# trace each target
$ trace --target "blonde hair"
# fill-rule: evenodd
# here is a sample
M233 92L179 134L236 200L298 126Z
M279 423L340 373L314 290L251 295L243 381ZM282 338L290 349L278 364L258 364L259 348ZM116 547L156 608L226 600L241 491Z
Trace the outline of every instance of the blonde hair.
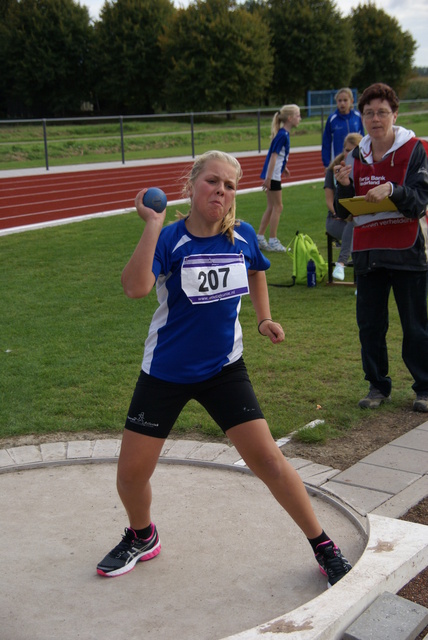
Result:
M197 158L190 170L183 180L185 180L182 192L183 197L190 198L190 211L186 216L177 211L178 218L186 218L191 214L192 204L191 196L192 188L207 162L212 160L216 160L227 163L235 169L236 175L235 187L237 187L240 180L243 174L241 166L237 159L233 156L224 152L216 150L212 150L206 152ZM236 198L234 198L231 207L223 219L221 225L221 233L227 235L230 241L234 244L234 227L239 225L239 221L236 220Z
M338 98L341 93L343 93L347 94L352 104L354 102L354 98L352 90L348 87L344 87L344 88L339 89L335 95L334 99L335 99L336 102Z
M344 140L344 148L347 143L352 144L354 148L359 145L359 143L362 139L362 135L356 132L352 132L347 135ZM343 150L341 153L334 158L331 162L328 167L329 170L332 170L333 168L341 163L341 161L345 159L345 154Z
M363 137L360 133L354 132L352 132L347 135L344 140L344 146L347 144L353 145L354 147L358 146Z
M290 105L285 105L278 111L274 114L271 125L271 139L273 139L281 128L283 127L290 117L292 117L296 111L300 110L298 105L294 104L288 104Z
M328 170L332 170L335 166L339 165L345 157L345 153L343 151L335 157L330 163L328 167Z

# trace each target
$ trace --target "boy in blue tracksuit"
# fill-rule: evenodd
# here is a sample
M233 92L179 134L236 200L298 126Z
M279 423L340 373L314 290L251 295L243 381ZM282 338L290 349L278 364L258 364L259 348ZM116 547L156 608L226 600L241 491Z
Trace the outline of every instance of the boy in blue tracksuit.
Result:
M326 169L332 160L343 151L345 137L350 133L354 132L359 133L363 136L365 135L361 117L359 112L353 108L353 95L351 89L347 88L342 88L337 93L335 97L337 108L334 113L329 116L324 131L322 141L322 161Z

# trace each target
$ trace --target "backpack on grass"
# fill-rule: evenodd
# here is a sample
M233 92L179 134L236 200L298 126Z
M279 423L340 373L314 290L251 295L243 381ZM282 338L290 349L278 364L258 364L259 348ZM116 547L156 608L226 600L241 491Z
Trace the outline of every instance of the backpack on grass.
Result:
M328 268L327 263L319 252L315 242L311 239L309 235L297 231L294 238L287 247L287 254L293 259L293 264L292 283L288 285L271 285L274 286L281 286L290 287L296 284L307 285L307 267L309 259L314 261L316 269L316 279L317 283L321 282L327 274Z
M315 243L309 235L297 232L292 244L291 253L293 261L293 284L298 284L307 285L307 266L309 259L314 261L316 269L316 277L317 283L321 282L324 278L328 270L326 261L319 252Z

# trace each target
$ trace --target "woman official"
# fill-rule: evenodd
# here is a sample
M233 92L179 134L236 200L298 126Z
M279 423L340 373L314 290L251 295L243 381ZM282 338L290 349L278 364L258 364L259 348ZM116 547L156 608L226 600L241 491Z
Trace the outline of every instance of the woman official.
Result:
M392 88L381 82L368 87L360 97L358 104L367 134L343 163L335 169L337 182L335 209L340 217L347 218L350 212L340 204L340 199L363 195L365 201L374 204L392 201L397 210L387 210L354 217L353 261L357 282L357 320L361 345L362 364L366 380L370 382L369 394L359 402L359 407L373 409L390 400L392 382L389 375L386 336L388 328L388 299L392 287L403 331L402 357L414 380L412 387L417 394L413 406L414 411L428 412L428 347L427 286L428 254L426 209L428 201L428 162L424 146L413 132L396 125L399 101Z

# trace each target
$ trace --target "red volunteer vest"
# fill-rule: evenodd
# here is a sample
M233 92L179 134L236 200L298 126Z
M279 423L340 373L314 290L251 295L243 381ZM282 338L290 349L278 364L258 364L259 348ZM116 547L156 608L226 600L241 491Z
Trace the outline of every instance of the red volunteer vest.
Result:
M400 216L382 219L376 219L375 213L373 221L363 225L354 227L353 244L353 251L361 251L373 249L407 249L412 247L416 241L419 228L419 220ZM418 139L414 137L382 161L371 164L363 164L359 158L354 158L354 179L355 195L360 196L365 195L371 188L389 182L401 185L403 184L410 158Z

